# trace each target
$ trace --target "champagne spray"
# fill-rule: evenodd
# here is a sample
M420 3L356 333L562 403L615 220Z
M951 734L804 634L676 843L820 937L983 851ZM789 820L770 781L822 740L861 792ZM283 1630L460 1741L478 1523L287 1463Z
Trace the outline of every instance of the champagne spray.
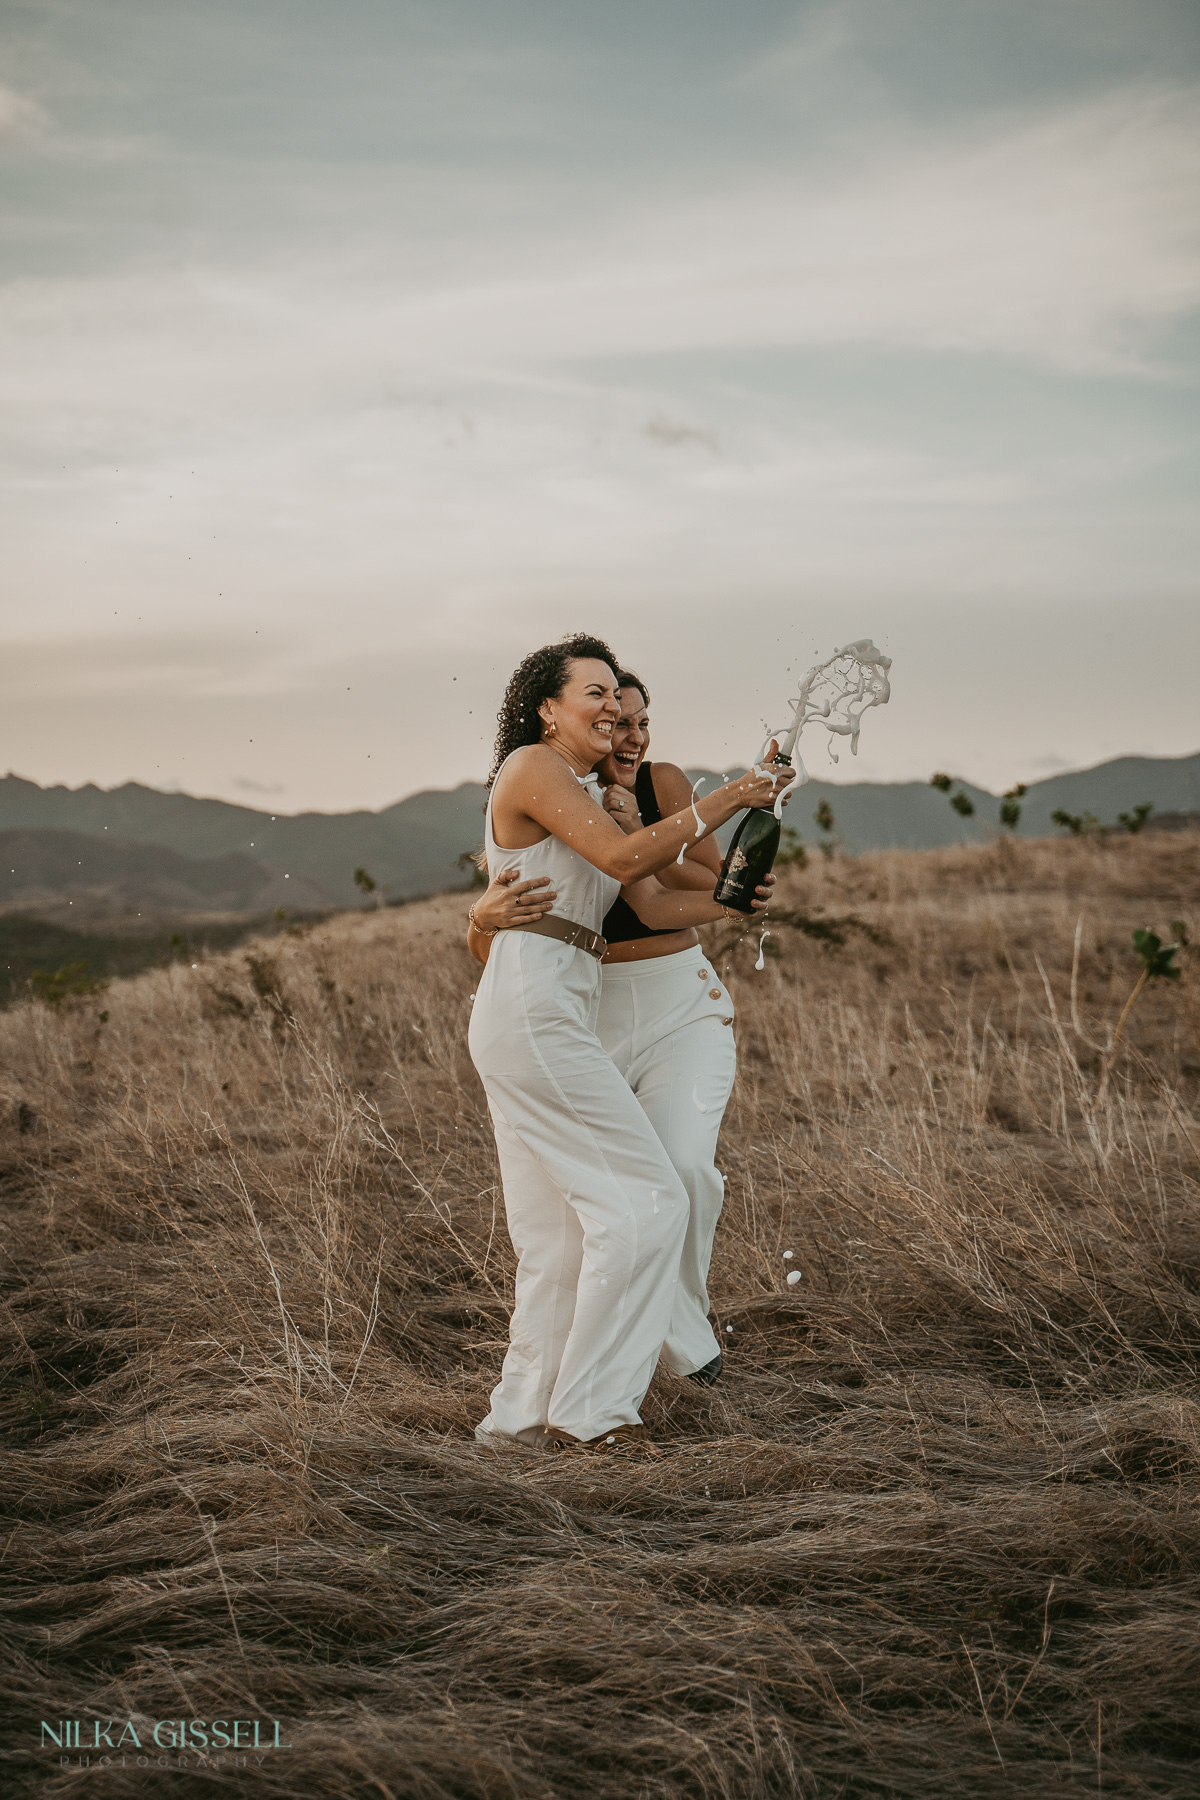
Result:
M756 891L772 867L781 837L782 806L787 795L810 779L795 746L805 725L818 720L832 735L849 737L852 753L856 754L863 713L871 707L888 703L890 661L867 639L840 648L804 676L798 695L788 702L792 715L789 725L768 732L754 766L758 775L773 739L777 744L778 760L794 765L792 780L781 790L770 807L749 809L736 829L713 894L721 905L750 915ZM763 941L756 968L763 968Z
M891 692L889 674L891 663L868 638L845 646L806 673L797 695L788 702L792 717L788 725L769 731L754 765L759 768L773 738L778 741L780 758L792 761L796 772L791 783L778 795L773 806L778 819L785 796L811 779L795 747L800 734L808 723L819 721L831 735L849 737L851 754L857 754L862 715L871 707L887 704ZM839 757L830 749L831 759L836 763Z

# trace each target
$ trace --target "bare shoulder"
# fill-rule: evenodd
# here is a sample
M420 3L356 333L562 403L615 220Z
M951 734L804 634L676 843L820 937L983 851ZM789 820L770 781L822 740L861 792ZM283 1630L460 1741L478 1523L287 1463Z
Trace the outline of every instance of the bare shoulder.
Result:
M497 791L502 784L507 788L523 788L535 777L547 783L558 783L572 778L562 758L545 743L521 746L508 757L496 781Z
M651 765L651 774L655 795L665 815L680 809L688 803L692 794L692 784L684 770L676 765L654 759Z
M664 817L681 812L690 807L693 799L693 784L684 770L677 765L655 761L652 765L652 774L657 802ZM686 848L685 861L713 873L718 872L721 866L721 852L714 835L706 834ZM668 885L674 885L672 875L664 878Z

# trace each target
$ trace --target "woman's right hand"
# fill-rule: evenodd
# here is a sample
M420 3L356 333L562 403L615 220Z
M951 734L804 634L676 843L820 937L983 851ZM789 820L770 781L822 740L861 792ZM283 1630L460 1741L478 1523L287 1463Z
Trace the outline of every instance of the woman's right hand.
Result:
M522 882L518 870L506 870L499 873L489 884L484 894L473 903L472 912L477 926L485 932L514 927L542 917L557 897L548 877L540 877Z
M790 763L777 762L778 741L773 738L761 763L728 783L719 792L736 800L734 810L751 807L763 808L772 806L780 793L796 780L796 771Z

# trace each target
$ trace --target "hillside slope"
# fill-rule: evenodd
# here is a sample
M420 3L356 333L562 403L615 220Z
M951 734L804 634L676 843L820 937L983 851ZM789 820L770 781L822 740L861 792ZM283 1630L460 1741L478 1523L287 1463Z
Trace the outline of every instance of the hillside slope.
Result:
M1196 1793L1200 1552L1200 838L1115 837L845 858L786 870L761 972L753 934L711 927L704 949L732 993L740 1069L719 1152L727 1188L709 1286L726 1365L713 1389L660 1369L642 1409L660 1456L618 1445L553 1455L473 1438L506 1353L515 1280L490 1122L465 1041L478 970L464 949L465 894L337 918L226 954L180 960L96 995L0 1012L0 1348L0 1504L4 1548L0 1752L12 1800L368 1800L1083 1800L1183 1800ZM234 1768L148 1731L178 1717L281 1721L280 1745ZM1108 1080L1106 1048L1139 969L1132 931L1183 924L1180 979L1151 983L1132 1011ZM133 1719L147 1767L47 1744L42 1724Z
M161 845L131 842L112 836L53 829L0 830L0 911L38 909L49 901L68 901L95 918L109 915L263 911L279 905L306 906L320 903L312 884L300 878L288 880L262 860L240 850L213 857L189 856Z
M0 911L0 1008L29 997L31 978L48 977L41 996L73 1002L99 984L177 962L185 963L229 948L254 934L257 938L303 928L268 917L233 914L188 921L174 930L171 921L153 923L148 929L138 929L134 921L123 920L109 928L84 918L81 929L46 916L47 908L28 914L6 910Z
M159 791L131 782L108 792L92 784L73 790L62 786L45 789L12 774L0 780L0 828L49 828L120 837L129 843L156 844L191 857L206 858L238 852L257 858L293 885L299 878L313 885L304 903L355 904L362 900L353 883L353 869L363 865L397 898L464 884L455 859L482 839L485 790L481 784L464 784L454 791L419 793L379 812L270 814L222 801Z

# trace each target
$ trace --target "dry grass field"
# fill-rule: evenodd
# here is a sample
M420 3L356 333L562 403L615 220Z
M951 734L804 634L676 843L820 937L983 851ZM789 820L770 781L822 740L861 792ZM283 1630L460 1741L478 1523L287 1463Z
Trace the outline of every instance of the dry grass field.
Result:
M487 1117L464 1043L474 969L461 945L465 897L343 918L267 945L141 976L56 1008L22 1002L0 1017L0 1133L7 1363L2 1526L8 1792L47 1795L253 1794L491 1800L767 1796L1194 1796L1200 1792L1200 1119L1200 952L1141 996L1103 1094L1105 1042L1138 972L1132 929L1200 931L1200 838L1147 836L822 860L785 878L765 971L753 972L754 946L709 942L738 999L741 1076L721 1146L729 1193L712 1282L728 1373L712 1392L660 1375L645 1410L665 1454L656 1461L483 1449L470 1436L503 1355L511 1271ZM108 1759L37 1749L40 1721L131 1719L281 1719L286 1749L221 1761L157 1750Z

